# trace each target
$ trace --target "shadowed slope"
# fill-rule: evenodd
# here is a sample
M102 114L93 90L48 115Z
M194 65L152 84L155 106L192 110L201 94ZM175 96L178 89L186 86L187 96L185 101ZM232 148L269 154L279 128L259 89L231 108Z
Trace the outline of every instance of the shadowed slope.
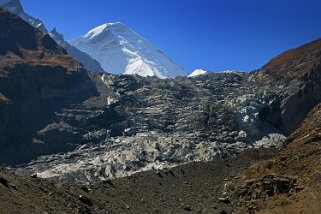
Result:
M87 73L77 61L67 55L66 51L55 43L48 35L44 35L17 16L0 8L0 86L1 100L6 101L0 103L0 116L1 124L0 143L2 148L0 154L0 162L19 162L24 159L33 158L39 154L62 150L64 148L54 149L58 145L45 145L37 143L33 139L36 130L44 126L53 119L55 112L65 106L83 100L90 95L96 94L96 90Z

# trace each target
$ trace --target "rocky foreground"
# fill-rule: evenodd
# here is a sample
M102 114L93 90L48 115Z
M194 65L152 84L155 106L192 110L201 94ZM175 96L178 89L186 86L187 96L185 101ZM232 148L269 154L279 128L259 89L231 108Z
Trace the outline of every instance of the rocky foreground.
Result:
M76 185L71 183L53 182L43 179L17 176L5 171L0 171L0 209L6 213L92 213L219 213L231 211L230 205L220 202L219 199L222 195L224 187L224 180L234 178L240 172L259 160L271 158L275 151L268 149L260 149L258 150L250 150L245 152L236 158L205 163L197 162L163 171L142 172L128 177L107 181L90 185Z
M312 111L301 125L287 140L283 148L278 151L270 149L251 149L245 151L235 158L225 159L209 162L196 162L161 171L141 172L128 177L105 181L89 185L77 185L73 183L53 182L39 178L18 176L4 170L0 172L0 193L1 200L0 209L8 213L27 213L34 212L41 213L45 212L50 213L317 213L321 212L320 199L321 182L320 184L321 149L320 145L321 141L320 132L321 116L320 105Z
M321 106L316 106L301 125L287 140L283 148L277 151L270 149L252 149L244 151L238 157L208 162L197 162L172 168L167 170L143 172L127 177L85 185L78 185L73 183L59 182L52 182L32 176L33 177L18 176L5 170L0 170L0 209L6 213L141 213L290 213L317 213L321 212L320 199L321 185L320 181L321 151L320 142Z
M230 179L225 182L225 197L229 198L233 207L240 213L301 213L320 213L321 209L321 205L320 200L321 196L320 192L321 188L321 144L321 105L319 105L312 110L298 129L289 136L282 149L271 159L257 163L240 173L236 179Z

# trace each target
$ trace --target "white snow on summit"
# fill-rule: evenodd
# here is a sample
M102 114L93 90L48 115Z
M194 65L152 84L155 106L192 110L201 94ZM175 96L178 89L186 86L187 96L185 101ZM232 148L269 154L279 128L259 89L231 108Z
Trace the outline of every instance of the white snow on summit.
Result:
M190 75L187 76L189 77L193 77L201 75L208 73L208 72L202 69L198 69L194 70Z
M160 78L165 78L177 76L186 76L186 72L162 52L155 47L141 36L123 24L118 22L114 23L106 23L91 30L83 36L74 39L68 42L82 51L86 53L99 62L105 71L114 74L135 74L143 76L156 76Z
M88 32L84 37L88 39L92 39L102 33L108 26L111 26L119 23L107 23L105 24L104 24L93 29Z

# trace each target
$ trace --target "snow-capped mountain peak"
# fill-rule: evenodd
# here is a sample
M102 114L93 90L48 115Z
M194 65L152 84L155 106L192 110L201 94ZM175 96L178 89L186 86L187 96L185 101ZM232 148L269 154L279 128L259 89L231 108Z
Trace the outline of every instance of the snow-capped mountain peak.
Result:
M202 69L198 69L194 70L190 75L187 76L189 77L193 77L201 75L208 73L208 72Z
M125 25L119 22L113 23L106 23L91 30L83 36L77 38L68 42L84 52L85 52L98 61L106 72L117 74L135 74L143 76L156 76L160 78L164 78L178 76L185 76L186 72L179 66L172 61L172 60L137 33L132 30Z

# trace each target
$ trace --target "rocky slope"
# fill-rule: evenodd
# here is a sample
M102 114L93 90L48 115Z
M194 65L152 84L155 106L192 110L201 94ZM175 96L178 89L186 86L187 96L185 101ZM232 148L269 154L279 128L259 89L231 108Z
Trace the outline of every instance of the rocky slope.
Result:
M69 55L73 57L81 63L82 63L87 70L94 71L103 71L103 70L98 62L90 57L89 55L79 50L68 43L64 40L63 36L54 29L54 30L49 33L50 36L62 47L67 51ZM25 12L22 5L19 0L1 0L0 3L0 7L1 7L17 15L28 23L35 28L39 29L41 31L45 34L48 34L48 31L44 25L40 20L33 17L26 13Z
M34 139L34 133L40 128L46 125L53 119L55 112L67 105L83 100L85 97L95 95L96 90L86 72L79 63L67 55L66 51L57 45L49 36L43 34L15 15L0 9L0 28L2 29L0 33L0 90L2 101L0 104L1 131L0 135L1 149L0 156L1 162L18 162L22 160L26 160L39 154L48 153L50 151L61 151L66 145L62 147L57 144L44 144Z
M180 166L170 170L154 172L143 172L127 177L99 183L87 185L76 185L72 183L50 182L44 179L17 176L4 170L0 170L0 209L5 213L15 213L19 214L36 213L102 213L207 213L216 214L226 213L229 209L229 205L222 203L218 200L224 187L223 180L234 176L239 172L257 161L270 158L274 153L271 149L260 149L258 150L248 150L236 158L228 160L220 160L206 163L198 162L187 165Z
M284 133L289 134L295 130L312 108L321 102L321 39L320 39L294 49L287 51L271 60L269 63L256 72L252 73L250 78L255 82L264 85L270 85L272 84L281 89L282 93L277 97L265 108L261 112L261 118L281 129Z
M40 179L16 176L0 169L0 196L6 196L1 199L0 210L13 210L17 213L42 212L94 213L219 213L260 213L264 214L277 213L302 213L306 214L319 213L321 209L319 201L321 197L320 192L321 188L320 181L320 132L321 104L312 110L305 120L295 132L289 136L284 147L276 153L270 149L246 150L235 158L210 162L198 162L180 166L170 169L138 173L128 177L87 185L81 185L53 183Z
M38 131L34 138L46 144L54 144L58 141L66 145L73 143L86 144L69 153L41 157L21 169L29 174L38 173L38 176L49 178L64 179L81 182L89 182L125 176L141 171L166 168L194 161L206 161L235 155L246 148L280 146L285 138L278 130L258 118L258 113L274 94L270 89L263 89L253 85L248 85L246 73L232 74L218 73L192 78L182 78L163 80L156 78L145 78L137 76L113 76L106 74L93 76L100 85L100 96L68 109L64 109L56 114L55 122L50 124Z
M241 214L246 212L253 213L257 211L259 213L321 213L320 195L321 185L320 180L321 148L320 144L321 140L320 134L321 114L321 105L317 105L308 115L298 129L289 136L283 148L271 159L253 165L243 172L238 175L237 179L227 181L226 184L225 194L228 195L233 205Z
M17 15L27 22L32 26L35 28L39 29L41 31L46 34L48 32L46 28L42 22L38 19L35 18L31 16L26 13L25 12L20 2L20 0L0 0L0 7L3 8L4 8Z

